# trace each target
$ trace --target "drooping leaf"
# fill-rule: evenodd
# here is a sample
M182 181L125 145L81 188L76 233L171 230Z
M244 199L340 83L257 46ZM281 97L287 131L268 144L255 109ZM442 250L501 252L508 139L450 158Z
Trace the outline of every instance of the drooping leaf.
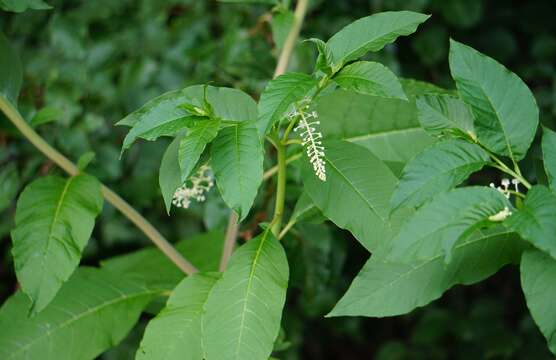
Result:
M281 245L268 230L246 243L233 253L226 271L210 292L203 317L203 342L207 360L230 359L240 360L249 359L268 359L279 331L282 309L284 305L289 273L286 255Z
M246 217L252 205L263 177L263 149L257 128L251 123L243 123L227 127L220 131L212 143L210 164L214 173L218 188L226 204L236 212L241 220Z
M16 274L23 290L32 300L32 313L40 312L54 297L62 285L71 275L80 262L81 254L91 235L96 217L102 210L103 200L100 184L96 179L88 175L78 175L67 179L54 176L44 177L33 182L23 191L18 201L15 220L16 226L12 233L13 248L12 253L14 258Z
M352 90L356 92L368 95L405 100L408 100L396 75L389 70L386 66L376 62L362 61L358 61L343 68L333 79L340 87L346 90Z
M20 60L17 54L7 39L1 31L0 33L0 97L2 97L9 101L12 105L16 105L22 82L22 69ZM0 6L5 9L5 5L0 1Z
M144 285L108 271L91 268L79 268L62 288L48 307L34 317L27 317L30 301L22 292L18 292L7 301L0 309L0 325L3 330L0 334L0 358L7 360L39 359L44 360L90 360L121 341L137 321L141 312L151 299L161 292L149 288Z
M317 80L309 75L302 73L286 73L270 81L261 95L258 107L259 117L257 126L261 134L266 134L273 124L281 119L285 115L288 110L292 109L293 104L303 99L317 84Z
M554 280L556 277L556 260L543 252L531 250L524 253L522 257L520 269L521 273L521 283L528 307L532 317L546 339L547 339L549 349L556 355L556 309L554 306L554 300L556 296L556 283Z
M319 116L321 131L326 139L339 138L359 144L369 149L378 157L385 162L402 164L413 158L416 154L434 142L434 138L430 136L421 128L417 119L417 112L414 98L418 95L433 93L442 93L447 91L426 83L414 81L402 80L403 89L410 101L377 97L360 94L349 91L339 90L331 94L323 95L317 99L316 108Z
M517 161L524 157L534 137L537 128L539 113L534 96L528 88L519 77L491 58L484 55L470 47L455 41L451 39L449 60L451 72L463 101L469 105L474 115L478 140L493 152L512 158Z
M376 157L368 150L358 145L342 141L332 141L325 144L325 158L327 178L324 182L317 178L307 158L302 159L302 171L305 191L325 216L331 220L339 227L349 230L368 250L373 251L383 241L390 239L393 233L389 217L389 200L394 190L397 179L383 162Z
M418 207L439 193L450 190L465 180L468 176L482 168L489 160L489 154L479 146L459 139L452 139L445 141L439 142L426 149L407 164L403 171L400 181L392 198L392 209L407 206Z
M149 288L159 289L162 291L170 291L183 279L184 275L182 271L173 263L157 248L150 247L131 253L111 258L101 263L103 269L107 269L115 273L146 283ZM193 265L203 272L217 271L221 256L224 239L224 231L219 229L196 236L189 239L178 242L175 246L177 251L187 258Z
M43 10L52 9L52 6L51 6L42 0L0 0L0 9L5 11L9 11L19 13L24 11L28 9L39 10Z
M445 256L446 263L450 262L453 256L453 248L457 243L462 241L475 230L484 225L489 223L489 217L497 214L511 206L506 197L494 188L474 186L454 189L436 196L428 203L417 210L414 215L402 227L399 233L391 242L392 247L387 255L389 259L402 261L424 260L443 252Z
M220 120L216 119L211 119L200 122L190 129L190 130L181 140L179 145L178 158L181 171L181 180L182 182L186 181L197 164L197 163L207 144L211 142L217 135L220 125Z
M48 106L39 110L33 117L29 123L34 127L55 121L64 117L64 112L61 108Z
M469 285L483 280L493 274L506 264L517 263L524 245L517 236L500 227L486 231L478 231L454 247L453 252L453 261L448 264L444 263L444 255L441 251L425 259L399 262L372 255L342 298L328 316L362 316L379 317L401 315L409 312L418 307L423 306L438 298L448 289L457 284Z
M542 145L543 159L544 167L548 178L549 184L552 190L556 193L556 132L553 131L547 128L544 128L543 131Z
M525 240L529 242L539 249L549 254L556 260L556 195L544 186L538 185L529 190L526 198L523 204L523 207L513 212L512 216L506 220L507 226L519 234Z
M130 147L138 137L148 140L154 140L160 136L173 135L184 127L190 125L192 121L200 118L193 115L179 105L186 103L204 107L205 95L213 110L214 116L222 120L237 122L250 121L257 121L257 110L255 101L247 94L237 89L196 85L168 92L148 102L140 108L117 123L117 125L130 125L131 129L124 140L122 147L122 152Z
M213 286L220 277L220 273L209 273L205 274L197 273L181 281L172 292L164 309L153 319L149 322L137 353L136 360L158 360L162 359L169 360L202 360L204 356L202 345L202 323L203 307Z
M380 50L386 45L393 42L400 36L408 35L414 32L420 24L427 20L430 16L409 11L394 11L379 13L359 19L343 28L328 40L327 44L332 53L335 64L344 64L350 61L357 59L370 51L375 52Z
M177 136L170 144L163 155L160 166L159 175L159 185L162 193L167 213L170 213L173 197L176 190L182 183L180 165L178 157L180 143L184 136Z
M418 119L422 127L433 136L439 136L447 133L464 134L471 137L472 139L476 139L476 135L473 123L473 116L469 108L459 99L455 97L447 95L425 95L418 98L416 103L418 112Z
M310 38L305 41L313 42L316 46L318 53L318 55L315 67L315 71L322 71L327 74L331 74L336 70L333 67L333 57L332 53L330 49L326 43L320 39L316 38Z

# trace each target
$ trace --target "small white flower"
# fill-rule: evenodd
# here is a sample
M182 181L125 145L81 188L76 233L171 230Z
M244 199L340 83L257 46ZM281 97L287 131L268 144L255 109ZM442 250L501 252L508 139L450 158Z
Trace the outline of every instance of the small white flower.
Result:
M510 179L504 178L500 181L502 186L495 186L495 184L490 182L489 186L494 189L496 189L501 193L507 198L509 199L511 195L510 184L514 185L515 191L517 193L519 193L519 187L518 189L519 180L514 178L510 182Z
M516 192L519 192L519 188L518 186L520 182L519 180L514 178L515 179L511 179L513 180L511 181L514 186Z
M210 168L207 164L200 166L195 174L190 177L186 182L175 191L172 202L176 207L185 208L189 208L192 199L202 203L206 199L205 194L207 192L214 186L214 182L210 173Z
M314 171L317 177L322 181L326 181L326 171L324 158L325 154L324 152L325 148L322 144L322 133L317 131L316 125L320 125L320 121L310 121L310 118L317 119L318 115L316 111L309 113L304 111L308 110L309 105L307 104L301 106L289 115L292 119L294 117L299 117L299 124L294 128L294 132L299 132L299 134L302 139L302 146L306 147L306 152L310 162L313 166Z

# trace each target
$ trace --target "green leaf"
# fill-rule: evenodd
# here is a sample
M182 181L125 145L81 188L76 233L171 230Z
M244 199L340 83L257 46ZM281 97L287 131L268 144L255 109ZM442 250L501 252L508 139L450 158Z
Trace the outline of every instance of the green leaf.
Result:
M149 247L131 253L111 258L101 263L102 268L145 283L150 288L154 288L164 291L171 291L184 277L184 273L157 248ZM224 231L219 229L201 234L179 242L175 246L176 250L181 254L187 257L190 262L202 272L218 271L224 240Z
M302 73L286 73L270 81L261 95L258 107L259 117L257 126L261 134L266 134L271 127L285 115L287 111L292 109L292 105L306 97L311 90L317 85L317 80L309 75Z
M345 294L328 316L366 316L375 317L394 316L407 313L418 307L423 306L438 298L448 289L457 284L469 285L483 280L490 276L507 264L519 262L519 257L524 246L517 236L500 227L486 231L478 231L454 247L453 252L453 261L446 265L443 260L444 256L440 251L423 260L395 261L373 255L366 263Z
M160 136L173 135L185 126L189 126L193 120L201 119L197 116L193 116L179 105L186 103L193 104L199 107L204 107L205 93L206 88L208 101L213 108L214 116L222 120L235 122L250 121L256 121L257 117L256 103L250 96L239 90L228 88L221 88L209 86L198 85L168 92L148 102L142 107L121 120L117 125L124 125L132 127L123 142L122 151L128 149L139 137L148 140L154 140Z
M251 3L270 4L277 4L278 2L278 0L218 0L219 2L228 3Z
M391 203L393 210L407 206L418 207L439 193L447 191L461 183L473 173L481 169L490 159L488 153L479 146L459 139L453 139L436 143L419 154L405 166L399 183L393 195Z
M35 317L29 318L26 313L31 301L20 291L5 302L0 311L0 328L10 330L0 332L0 357L4 360L36 359L47 360L90 360L121 341L137 321L143 309L155 295L159 295L159 291L150 289L141 284L105 270L90 268L79 268L62 288L49 306Z
M227 127L220 131L211 146L211 164L218 188L226 204L236 212L241 220L246 217L254 201L263 176L263 150L260 138L256 127L250 123L243 123Z
M177 136L170 144L163 155L160 166L159 175L159 184L164 201L167 213L170 213L173 197L176 190L182 184L181 175L180 163L178 159L178 154L181 140L183 139L183 136Z
M369 150L357 145L342 141L332 141L325 144L325 158L327 178L323 183L314 173L313 168L306 156L302 160L302 171L305 191L324 215L335 223L338 227L349 230L369 251L373 251L383 241L390 239L393 233L389 217L389 200L394 190L397 179L383 162L373 155Z
M303 192L296 203L292 214L289 221L294 223L303 222L320 222L323 217L322 213L316 206L310 197L306 192Z
M463 135L471 137L473 139L477 138L473 124L474 118L469 108L459 99L455 97L447 95L425 95L418 98L416 103L418 112L418 119L422 127L433 136L440 136L446 134Z
M33 117L30 122L33 127L36 127L40 125L52 122L64 117L64 111L57 107L44 107L37 112Z
M273 38L275 45L276 49L282 49L289 32L295 20L294 13L288 10L284 10L277 13L273 13L271 23Z
M12 233L13 248L12 253L14 258L16 274L23 290L32 300L31 313L41 312L54 297L62 285L72 274L79 263L81 254L91 235L95 222L95 218L102 210L103 200L100 184L95 178L87 175L78 175L67 179L54 176L45 177L35 181L26 187L18 200L15 220L16 226Z
M343 68L333 79L341 88L354 91L363 94L396 99L408 100L396 75L383 65L376 62L360 61L351 64Z
M544 166L548 179L549 184L552 190L556 193L556 132L553 131L545 127L543 130L542 144L543 160Z
M523 254L520 267L521 273L521 282L526 301L532 317L547 340L550 350L556 355L556 309L554 306L554 300L556 296L556 264L556 260L545 254L539 251L528 251Z
M402 80L403 88L410 101L378 97L360 94L349 91L340 90L318 97L316 105L316 110L319 115L321 130L326 139L340 138L362 145L370 150L383 161L394 163L404 163L411 159L419 152L434 142L436 140L428 135L419 125L414 97L418 95L433 93L445 93L446 91L426 83L415 81Z
M213 286L220 277L220 273L201 274L197 273L183 280L172 292L164 309L153 319L149 322L137 353L136 360L158 360L162 359L169 360L198 360L203 359L204 355L202 347L202 321L203 307Z
M392 241L392 248L388 255L388 259L403 261L424 260L443 252L447 263L451 262L453 248L457 243L463 241L467 236L480 227L489 223L489 217L497 214L507 208L512 207L504 195L495 189L477 186L473 187L457 188L434 197L431 201L417 210L412 218L405 223L398 234Z
M198 124L191 128L189 132L181 140L179 144L178 157L181 173L181 180L182 182L186 181L197 164L197 163L207 144L211 142L217 135L220 125L220 120L211 120L200 121Z
M18 98L22 83L22 69L20 60L16 52L2 32L0 32L0 96L6 99L15 106ZM0 6L5 9L5 5L0 2Z
M247 359L266 359L270 356L274 342L279 332L282 309L284 305L289 274L288 265L285 253L281 245L268 230L246 243L233 253L228 267L209 295L203 318L203 342L207 360L228 359L242 360Z
M535 135L538 123L539 111L532 93L519 77L491 58L486 56L466 45L451 40L449 61L451 71L462 100L469 105L475 117L475 126L479 142L494 152L511 158L517 161L524 157Z
M507 226L519 234L525 240L529 242L539 249L546 252L556 259L556 195L544 186L540 185L533 187L528 193L522 207L515 211L506 221Z
M3 166L0 170L0 211L6 209L12 202L15 198L17 194L18 189L20 185L20 177L14 162L13 162Z
M333 68L333 57L332 53L330 49L326 43L320 39L316 38L311 38L304 41L312 42L317 46L318 56L315 66L315 71L322 71L327 74L331 74L336 71Z
M42 0L0 0L0 8L5 11L9 11L19 13L29 9L39 10L43 10L52 9L52 7Z
M345 27L329 39L327 44L332 53L335 64L343 64L357 59L370 51L375 52L380 50L386 45L393 42L400 36L408 35L416 31L418 25L427 20L431 16L408 11L398 11L396 12L385 12L379 13L359 19Z
M95 159L96 155L93 151L88 151L79 157L77 164L77 166L80 172L81 172L85 171L89 164Z

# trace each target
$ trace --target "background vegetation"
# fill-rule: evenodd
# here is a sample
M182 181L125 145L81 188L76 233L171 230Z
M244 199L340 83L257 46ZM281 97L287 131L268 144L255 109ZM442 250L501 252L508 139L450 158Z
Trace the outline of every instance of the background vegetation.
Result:
M19 100L20 111L52 145L66 154L80 155L93 150L97 156L89 171L124 196L172 240L187 239L206 229L224 229L229 212L216 196L203 204L167 217L158 187L158 166L167 143L161 141L134 146L121 161L118 155L126 129L114 127L114 123L149 99L168 90L205 82L240 88L257 97L273 74L276 51L272 38L271 13L268 6L231 4L194 0L97 0L93 1L51 0L52 10L28 11L18 14L0 13L0 29L18 50L25 68L24 88ZM290 261L299 271L292 273L281 341L280 359L551 359L544 340L527 313L516 269L509 267L477 286L452 288L440 301L403 317L380 319L356 318L322 318L343 293L368 256L348 232L309 226L296 229L300 233L312 233L312 237L291 237L285 241ZM339 1L314 1L301 36L327 38L350 21L377 11L410 9L434 15L413 37L401 38L376 58L404 77L421 79L452 88L447 62L448 38L453 37L500 61L519 75L533 90L541 110L541 123L555 130L556 119L556 8L552 0L361 0ZM17 286L9 253L15 199L18 193L34 175L60 172L0 117L0 301L11 295ZM83 263L95 266L103 259L151 244L118 213L106 205L85 254ZM103 355L102 359L133 359L146 321L146 317L119 347ZM309 71L316 55L311 45L299 45L289 69ZM523 162L527 172L534 177L539 160L536 152ZM272 202L259 192L261 213L251 216L265 219L265 204ZM249 238L256 221L243 224L241 236ZM310 244L299 242L299 238L312 239ZM473 179L484 184L492 179ZM274 33L281 32L274 21Z

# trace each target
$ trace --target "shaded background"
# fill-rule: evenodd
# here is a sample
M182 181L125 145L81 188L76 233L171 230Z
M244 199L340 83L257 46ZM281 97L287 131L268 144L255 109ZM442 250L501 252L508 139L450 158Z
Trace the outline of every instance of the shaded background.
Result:
M216 85L237 87L257 97L273 74L276 53L272 39L269 6L226 4L206 0L63 0L49 0L54 10L11 14L0 12L0 28L19 52L25 69L24 87L18 103L23 114L50 143L74 160L88 151L96 152L96 160L88 170L121 194L172 240L185 239L205 230L224 228L229 213L213 191L207 203L166 217L158 186L158 166L167 141L136 145L119 161L119 149L126 130L112 124L156 95L187 85L210 82ZM330 226L305 225L286 241L292 276L282 331L275 355L281 359L551 359L544 340L529 317L520 288L518 270L509 266L480 285L453 288L441 299L406 316L383 319L351 318L322 318L343 293L368 256L350 235ZM402 76L425 80L446 87L452 87L447 61L449 37L468 44L505 64L531 87L541 110L541 123L554 129L556 114L556 1L550 0L361 0L339 1L314 1L301 36L325 39L351 21L378 11L406 9L430 13L434 16L413 35L399 40L374 57ZM0 117L0 298L1 302L17 288L11 259L9 232L13 224L16 196L27 183L39 175L60 172ZM83 264L97 265L100 260L149 245L148 240L112 208L106 205L84 256ZM105 359L133 359L147 319L146 315L123 343L100 358ZM289 70L310 71L316 54L309 44L301 44L295 53ZM538 141L523 166L532 174L538 164ZM272 194L272 183L260 195L258 216L265 218L265 194ZM248 233L255 221L247 221L243 228ZM300 189L290 188L292 203Z

